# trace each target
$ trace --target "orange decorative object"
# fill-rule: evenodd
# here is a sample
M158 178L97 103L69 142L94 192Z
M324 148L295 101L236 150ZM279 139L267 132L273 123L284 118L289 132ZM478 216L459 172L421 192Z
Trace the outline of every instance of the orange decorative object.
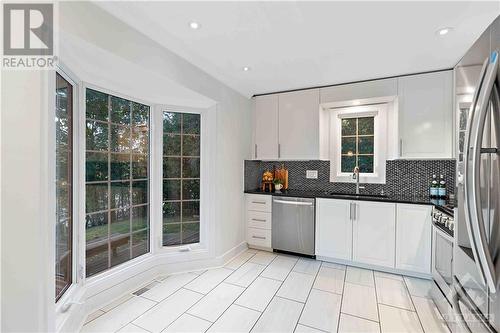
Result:
M267 170L263 173L262 178L262 182L261 189L264 193L265 192L268 190L270 192L272 192L273 186L273 181L274 179L273 172Z
M267 182L272 182L274 178L272 172L268 170L267 170L263 173L262 180L262 181Z
M282 184L283 184L283 188L284 190L288 189L288 170L282 164L281 168L275 170L274 174L274 178L276 179L280 179Z

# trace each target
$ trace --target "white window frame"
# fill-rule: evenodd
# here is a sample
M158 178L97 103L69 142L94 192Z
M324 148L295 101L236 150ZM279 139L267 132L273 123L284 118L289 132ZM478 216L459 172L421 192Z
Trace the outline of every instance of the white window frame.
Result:
M383 130L387 128L387 104L374 104L370 105L336 108L330 109L330 155L330 182L355 182L352 177L352 173L341 172L341 120L347 118L374 117L374 173L360 173L360 183L385 183L385 174L387 154L387 130Z
M136 97L130 96L86 82L82 82L80 92L80 103L79 141L80 160L79 162L81 175L79 179L79 188L80 190L79 197L82 198L78 203L80 209L79 214L80 221L79 226L80 237L79 240L82 264L79 268L80 273L79 277L84 281L84 284L97 282L102 279L106 279L108 276L133 267L142 262L148 261L153 255L155 251L154 240L154 230L153 215L156 208L156 203L154 202L153 189L153 185L154 181L153 176L154 142L153 138L154 134L154 127L152 117L155 108L154 104ZM86 278L86 260L85 217L86 213L85 208L86 199L85 188L85 174L86 130L86 92L87 88L91 89L148 106L150 110L149 147L149 212L150 216L149 225L150 230L149 239L149 252L132 259Z
M158 137L157 146L159 150L155 155L159 157L157 168L158 173L156 178L162 180L158 182L158 194L157 201L159 204L157 211L159 224L157 238L160 253L169 254L175 254L181 252L204 253L208 254L210 241L209 230L210 221L212 221L214 212L212 205L208 205L208 197L214 197L213 174L215 170L215 151L213 148L216 143L215 116L215 107L207 109L172 105L157 105L156 107L158 118L155 125L160 129L156 133ZM200 114L201 119L200 138L201 142L200 151L200 238L198 243L167 246L163 246L163 230L162 226L163 216L162 210L163 196L163 112L191 113Z
M80 175L79 160L79 116L80 112L79 105L80 92L79 87L79 79L59 60L55 71L64 78L67 82L71 84L73 88L72 113L72 248L72 283L56 303L56 311L59 311L61 305L65 303L68 299L72 298L76 288L81 281L78 271L78 267L81 262L81 258L79 246L79 226L80 222L79 215L79 203L80 199L79 194L79 179ZM56 76L55 72L53 76L54 84L50 83L49 86L54 87L53 91L51 90L51 94L55 90L55 82Z

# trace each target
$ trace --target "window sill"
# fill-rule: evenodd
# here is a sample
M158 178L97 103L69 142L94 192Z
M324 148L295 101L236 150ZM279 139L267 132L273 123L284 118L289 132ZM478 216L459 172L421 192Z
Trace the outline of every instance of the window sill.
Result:
M385 184L386 182L385 173L383 176L381 175L376 174L372 175L365 175L361 174L360 177L360 184L372 184L370 183L377 184ZM330 182L334 182L351 183L355 184L356 182L357 181L352 178L352 173L343 173L335 175L336 174L332 173L334 175L330 177Z

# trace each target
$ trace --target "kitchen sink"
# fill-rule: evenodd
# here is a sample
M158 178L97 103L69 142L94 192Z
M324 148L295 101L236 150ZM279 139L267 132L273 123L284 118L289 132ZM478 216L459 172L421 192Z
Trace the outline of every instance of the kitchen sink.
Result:
M338 192L331 192L328 194L333 195L339 195L348 196L367 197L386 198L387 198L387 195L385 194L378 194L362 193L358 194L354 193Z

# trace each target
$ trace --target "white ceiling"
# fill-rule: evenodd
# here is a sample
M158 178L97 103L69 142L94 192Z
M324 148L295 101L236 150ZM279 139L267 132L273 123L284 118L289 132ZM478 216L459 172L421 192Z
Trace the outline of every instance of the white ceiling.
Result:
M315 86L333 84L448 68L453 67L484 30L500 13L500 1L480 2L353 2L141 2L97 2L98 5L164 46L246 96L263 93ZM453 27L452 31L443 38L435 32L443 27ZM188 26L192 20L201 24L201 29L193 30ZM252 68L247 73L242 70L245 65Z

